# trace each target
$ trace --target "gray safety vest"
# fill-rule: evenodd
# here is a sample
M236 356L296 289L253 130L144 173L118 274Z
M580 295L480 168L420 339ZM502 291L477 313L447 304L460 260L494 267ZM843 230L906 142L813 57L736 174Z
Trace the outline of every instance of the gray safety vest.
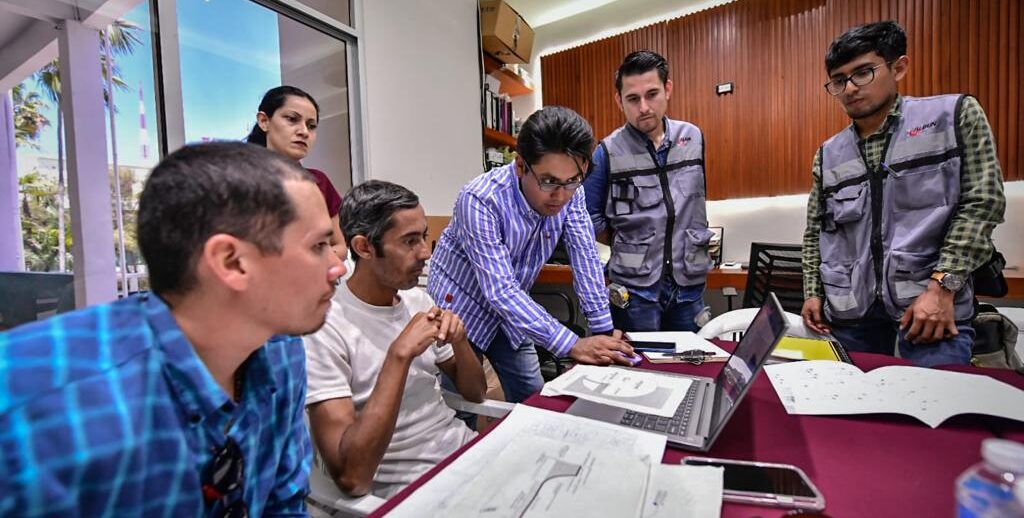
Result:
M713 265L707 249L712 233L708 228L705 206L706 188L704 165L704 143L700 129L691 123L666 119L665 138L670 145L665 166L659 166L653 144L638 131L624 125L601 142L608 156L609 184L605 215L614 237L608 275L612 281L634 288L653 286L661 277L665 266L669 266L674 282L682 286L701 285Z
M897 319L928 286L930 275L935 269L950 221L959 203L962 144L957 127L958 116L964 97L956 94L922 98L903 97L900 118L889 126L883 161L875 170L869 171L860 151L856 130L852 125L825 142L821 149L822 190L820 243L821 259L820 273L826 297L825 309L829 318L841 321L862 318L875 300L880 300L890 317ZM973 286L965 275L966 286L955 295L955 319L964 321L973 315Z

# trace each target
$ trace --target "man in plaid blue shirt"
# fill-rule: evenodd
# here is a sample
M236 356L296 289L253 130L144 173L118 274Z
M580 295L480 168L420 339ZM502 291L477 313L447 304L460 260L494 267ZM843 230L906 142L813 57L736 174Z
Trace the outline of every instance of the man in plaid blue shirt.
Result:
M153 292L55 317L0 334L0 516L304 516L311 448L302 415L306 379L304 350L299 336L322 326L342 265L330 247L331 225L326 206L312 178L296 164L266 149L240 143L214 143L186 147L168 156L153 171L140 200L138 234Z

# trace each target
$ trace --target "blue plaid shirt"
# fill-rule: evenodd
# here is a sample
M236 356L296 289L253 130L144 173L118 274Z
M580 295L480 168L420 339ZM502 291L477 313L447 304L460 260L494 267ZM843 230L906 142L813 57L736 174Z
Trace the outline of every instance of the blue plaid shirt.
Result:
M482 351L488 348L500 325L514 348L528 339L560 356L566 356L578 339L577 335L561 324L529 296L528 292L557 245L560 237L564 238L574 274L574 287L593 332L605 332L612 329L607 292L602 269L595 244L593 227L586 210L583 189L578 189L564 209L556 216L544 217L531 208L522 193L513 163L478 176L459 193L449 226L444 230L431 259L428 292L439 305L455 312L464 321L469 339Z
M300 338L276 336L244 362L242 400L236 405L215 381L181 331L167 306L155 295L142 295L44 320L0 334L0 516L166 517L218 515L221 504L206 505L201 488L201 474L229 436L239 445L244 461L244 484L240 498L247 503L250 516L304 516L311 448L302 415L305 390L305 354Z

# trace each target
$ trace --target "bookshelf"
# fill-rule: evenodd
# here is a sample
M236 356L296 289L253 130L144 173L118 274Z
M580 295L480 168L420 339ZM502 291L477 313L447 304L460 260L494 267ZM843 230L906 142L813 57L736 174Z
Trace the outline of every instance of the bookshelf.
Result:
M503 93L513 97L520 95L528 94L533 92L532 86L526 82L523 78L503 66L503 64L488 54L484 53L484 67L485 73L489 74L499 80L501 85L498 93Z
M491 146L495 147L508 146L514 150L516 146L516 138L511 135L488 127L484 127L484 133L483 138L485 146Z

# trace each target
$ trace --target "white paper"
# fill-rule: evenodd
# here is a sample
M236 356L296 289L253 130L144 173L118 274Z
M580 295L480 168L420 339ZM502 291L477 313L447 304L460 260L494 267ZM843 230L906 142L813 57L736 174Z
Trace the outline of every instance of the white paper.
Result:
M647 493L646 503L642 518L674 518L678 517L695 518L720 517L723 495L723 485L724 469L716 466L699 466L658 464L653 466Z
M912 416L934 428L951 416L967 413L992 415L1024 422L1024 391L986 376L907 366L887 366L864 373L852 364L823 360L765 366L765 369L788 414L837 415L872 413L898 413Z
M557 378L545 384L540 394L544 396L567 395L610 406L667 417L673 416L685 397L692 380L684 377L670 376L650 371L588 365L578 365Z
M675 352L681 352L694 349L712 353L712 358L728 358L730 354L713 343L692 332L671 331L673 332L627 332L628 338L639 341L670 342L675 343ZM642 352L649 360L669 359L673 357L669 354L654 352Z
M651 458L637 457L630 451L600 448L531 435L517 438L502 451L473 482L450 495L438 510L441 515L453 518L469 517L506 518L533 517L596 516L638 517L642 511L646 487L651 471Z
M650 458L653 464L660 463L666 444L665 436L575 416L543 410L518 404L510 414L489 433L397 506L388 516L399 517L446 516L441 510L453 504L450 497L478 483L479 478L484 476L489 467L510 444L531 437L538 437L599 451L617 451L635 459ZM619 483L617 473L596 472L592 474L594 487L601 488Z

